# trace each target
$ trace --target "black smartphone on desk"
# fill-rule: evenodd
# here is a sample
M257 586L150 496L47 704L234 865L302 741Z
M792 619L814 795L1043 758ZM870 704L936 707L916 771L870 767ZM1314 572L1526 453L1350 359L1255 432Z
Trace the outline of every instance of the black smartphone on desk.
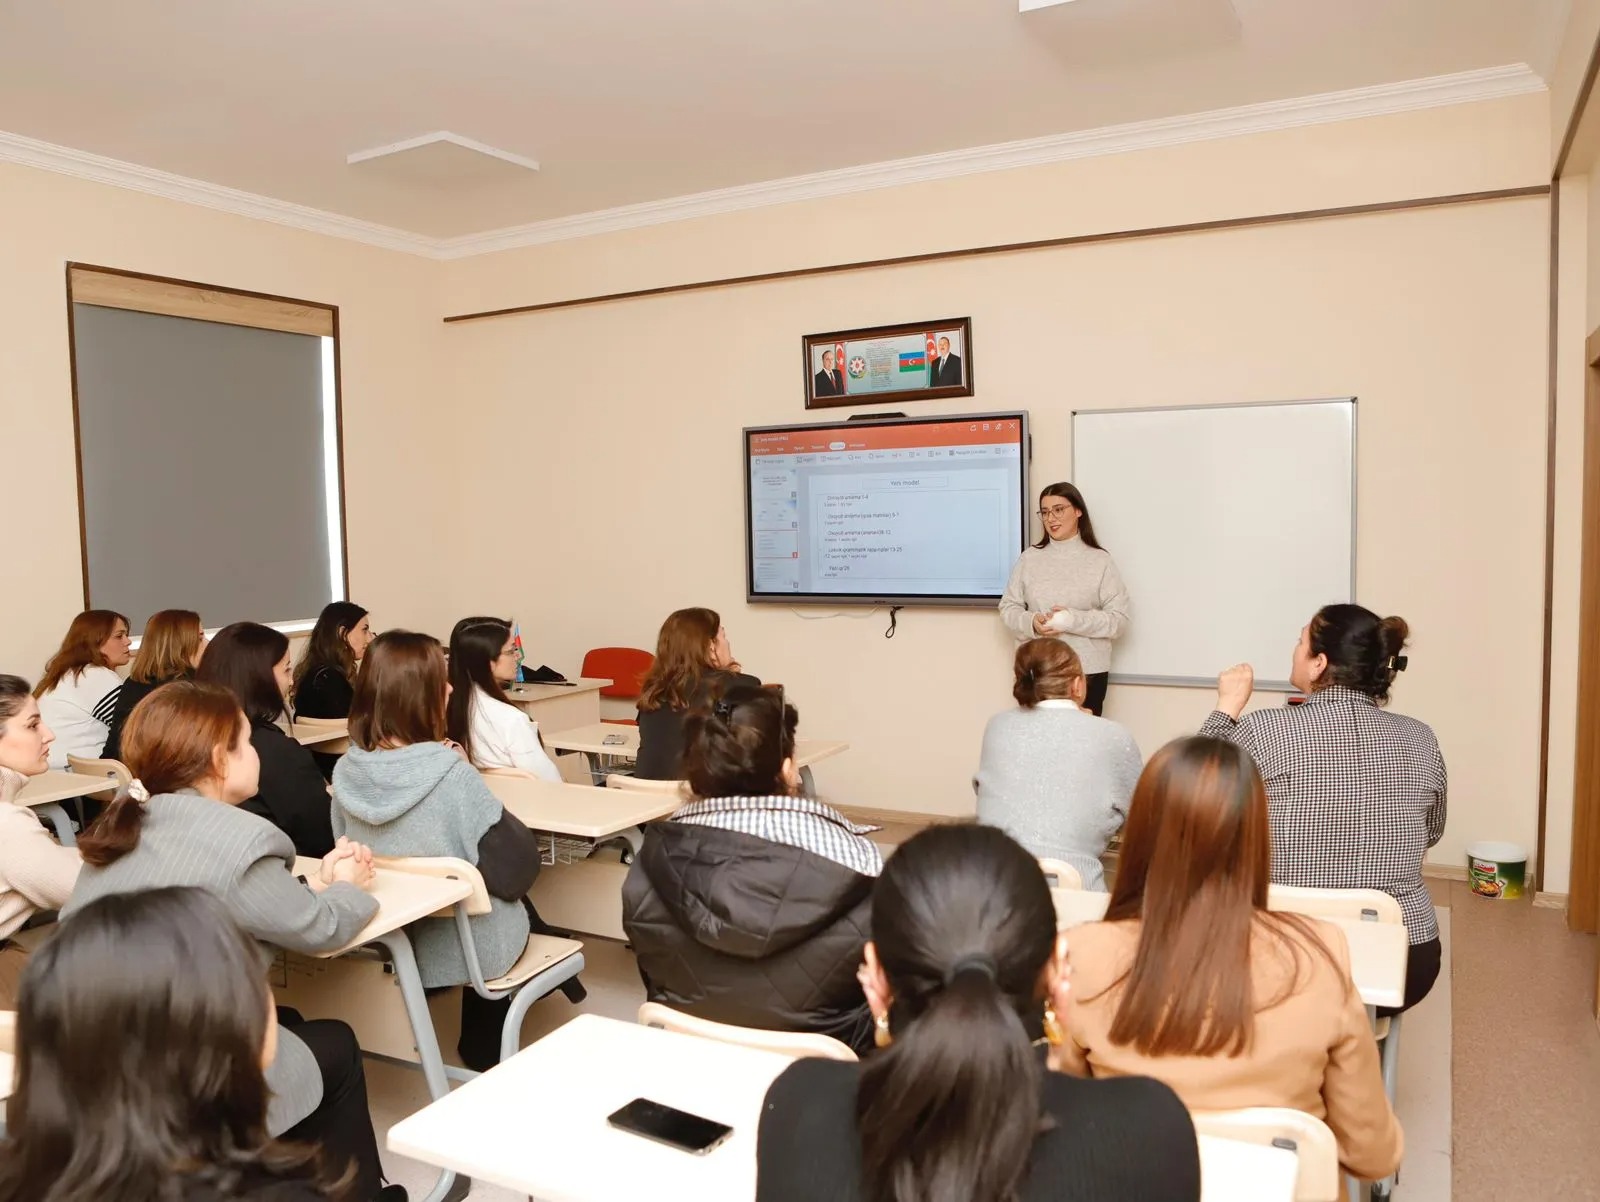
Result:
M696 1155L704 1155L728 1139L732 1133L732 1127L648 1099L636 1098L610 1115L606 1121L611 1126Z

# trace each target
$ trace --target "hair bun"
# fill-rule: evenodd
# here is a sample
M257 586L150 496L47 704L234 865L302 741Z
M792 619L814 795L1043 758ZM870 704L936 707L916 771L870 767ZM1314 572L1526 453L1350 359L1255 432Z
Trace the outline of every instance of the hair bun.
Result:
M1409 627L1405 619L1396 616L1382 618L1378 624L1379 637L1383 647L1385 660L1397 656L1404 647L1409 637Z

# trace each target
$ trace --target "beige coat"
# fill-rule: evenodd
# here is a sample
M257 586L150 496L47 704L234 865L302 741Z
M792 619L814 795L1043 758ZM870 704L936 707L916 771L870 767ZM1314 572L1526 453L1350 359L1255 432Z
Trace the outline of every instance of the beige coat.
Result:
M78 852L57 843L30 808L13 802L26 778L5 769L0 769L0 941L9 937L37 911L59 909L69 899L83 862Z
M1377 1049L1364 1007L1350 980L1348 941L1337 925L1312 921L1334 957L1338 970L1295 935L1297 956L1262 929L1252 941L1252 963L1256 1004L1253 1043L1241 1056L1148 1056L1108 1038L1122 988L1112 986L1131 966L1140 930L1138 921L1085 924L1068 932L1073 998L1062 1020L1068 1038L1055 1057L1060 1068L1080 1076L1151 1076L1171 1086L1191 1110L1224 1110L1258 1106L1296 1108L1326 1120L1338 1140L1341 1162L1350 1173L1370 1181L1384 1177L1400 1164L1403 1134L1384 1093Z

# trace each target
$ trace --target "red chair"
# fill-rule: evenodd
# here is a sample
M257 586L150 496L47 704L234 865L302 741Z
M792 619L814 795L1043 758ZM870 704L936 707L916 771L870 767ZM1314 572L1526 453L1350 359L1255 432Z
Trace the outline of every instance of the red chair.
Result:
M610 678L613 683L598 690L601 697L636 702L641 692L643 678L653 666L655 656L641 649L625 647L602 647L587 651L582 664L581 675L587 678ZM602 719L613 724L636 725L636 721L631 719Z

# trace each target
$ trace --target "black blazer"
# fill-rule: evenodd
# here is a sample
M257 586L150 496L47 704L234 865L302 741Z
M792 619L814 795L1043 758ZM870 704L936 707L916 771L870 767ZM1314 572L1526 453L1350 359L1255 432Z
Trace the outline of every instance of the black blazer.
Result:
M353 686L339 669L331 665L323 665L313 670L303 678L294 695L294 711L297 716L321 719L338 719L348 717L353 697Z
M818 371L814 378L814 396L835 396L844 395L843 381L837 369L831 374L825 371Z
M252 719L251 742L261 763L257 795L242 803L240 808L260 816L288 834L298 854L319 858L332 851L335 841L331 826L331 799L325 778L308 749L270 722Z
M108 724L108 736L101 754L103 758L121 760L121 741L123 729L129 716L138 702L169 680L145 682L126 679L120 688L111 720ZM188 679L188 674L170 679Z
M959 386L963 384L962 365L961 356L953 352L946 356L942 372L937 354L930 356L929 369L929 387L937 387Z
M1042 1112L1055 1122L1033 1142L1029 1170L1017 1193L1021 1202L1197 1202L1201 1194L1197 1139L1189 1114L1170 1087L1149 1078L1082 1079L1044 1069L1041 1092ZM862 1197L860 1140L856 1116L856 1092L863 1065L809 1058L798 1060L777 1077L766 1096L758 1129L756 1202L857 1202Z
M640 738L634 774L641 779L670 780L681 778L684 747L683 723L688 710L703 703L715 688L743 685L760 687L760 680L747 674L716 670L706 674L690 700L690 705L682 709L638 710L637 717Z

